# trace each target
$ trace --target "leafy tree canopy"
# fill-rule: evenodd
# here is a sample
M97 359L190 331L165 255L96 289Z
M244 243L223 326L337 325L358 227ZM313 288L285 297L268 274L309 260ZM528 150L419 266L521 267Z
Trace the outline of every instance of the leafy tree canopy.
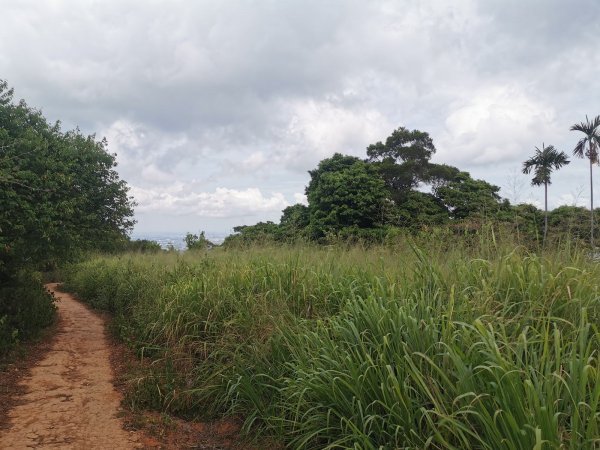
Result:
M282 227L279 225L271 221L261 222L254 225L247 225L237 226L233 229L235 234L230 235L225 238L223 245L225 248L230 247L242 246L254 244L264 244L282 240Z
M280 220L280 225L285 229L291 233L297 232L305 228L309 225L309 211L308 207L299 203L285 208L282 212L282 216Z
M386 217L386 223L399 227L418 228L425 226L441 225L447 222L449 217L449 212L447 208L441 200L432 194L413 190L408 192L401 202L391 206Z
M436 150L432 140L428 133L417 130L410 131L404 127L400 127L392 132L392 134L387 138L385 143L378 142L367 147L367 155L370 161L382 161L386 159L390 159L399 162L428 162Z
M205 236L205 232L201 231L199 235L194 234L190 233L187 233L184 239L187 249L195 251L202 250L206 250L215 247L215 244L209 240Z
M523 163L523 173L528 174L533 171L534 176L531 182L533 186L538 186L547 184L551 184L551 175L553 171L561 168L561 167L570 163L566 154L561 151L559 152L553 145L546 146L542 145L541 151L537 146L535 149L535 154Z
M315 170L310 171L311 179L306 189L306 193L309 204L309 222L312 233L316 236L321 236L328 232L347 227L371 228L382 222L383 203L388 194L383 180L373 166L355 157L343 155L337 153L330 158L323 160Z
M397 201L409 190L416 187L422 182L427 180L428 176L429 161L436 150L432 140L427 133L416 130L410 131L404 127L400 127L392 132L385 143L378 142L367 147L368 161L376 166L391 192L393 198Z
M49 124L40 111L30 107L22 100L17 103L13 102L13 92L4 81L0 81L0 205L0 277L5 280L11 278L19 269L28 265L47 263L70 255L82 249L109 249L126 240L126 234L133 226L133 201L128 195L128 188L115 171L115 155L107 153L105 140L97 140L94 135L85 136L78 130L62 132L59 123Z
M435 189L434 193L446 206L454 219L464 219L470 216L485 214L493 214L497 212L501 206L499 192L500 188L483 180L473 179L468 172L460 172L454 180L439 188Z

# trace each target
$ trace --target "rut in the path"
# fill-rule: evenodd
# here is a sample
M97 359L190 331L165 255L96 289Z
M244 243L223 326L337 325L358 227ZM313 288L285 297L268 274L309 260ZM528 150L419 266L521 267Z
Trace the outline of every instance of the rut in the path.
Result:
M117 415L121 397L110 382L113 375L109 360L109 349L102 320L69 295L55 290L57 285L47 285L56 294L60 324L60 330L51 349L42 361L32 369L31 375L23 380L27 391L19 405L9 412L11 427L0 435L0 449L47 448L76 449L130 449L141 447L135 434L124 431Z

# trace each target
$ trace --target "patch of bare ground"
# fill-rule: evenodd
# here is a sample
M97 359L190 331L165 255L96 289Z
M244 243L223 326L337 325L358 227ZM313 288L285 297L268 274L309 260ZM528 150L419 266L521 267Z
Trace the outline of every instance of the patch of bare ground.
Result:
M20 344L8 354L0 358L0 432L9 428L8 412L22 401L22 397L26 392L26 387L20 382L26 377L31 376L31 369L43 359L54 343L54 338L61 325L61 321L57 319L55 323L46 329L42 331L38 337L25 343Z
M71 449L94 448L129 449L142 447L137 434L123 430L122 422L117 416L121 398L119 392L115 390L112 384L113 373L109 362L109 348L107 344L104 321L68 294L57 292L55 283L47 287L56 294L58 309L58 326L48 348L40 350L40 356L15 386L11 398L14 406L6 411L6 425L0 432L0 449L53 448Z

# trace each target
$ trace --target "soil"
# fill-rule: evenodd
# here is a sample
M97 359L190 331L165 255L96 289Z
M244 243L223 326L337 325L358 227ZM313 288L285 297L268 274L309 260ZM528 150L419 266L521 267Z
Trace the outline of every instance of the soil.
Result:
M111 383L113 375L109 360L110 354L103 320L94 314L70 295L56 291L56 284L49 284L48 288L57 297L58 315L58 329L51 346L43 357L21 381L20 387L25 393L18 398L18 404L8 412L9 429L0 431L0 449L50 448L73 449L91 448L122 449L143 448L136 433L123 430L121 421L117 416L120 406L121 396Z
M58 291L56 282L46 286L57 298L58 321L27 353L26 357L15 359L0 370L0 449L54 448L67 449L173 449L250 450L262 448L282 448L273 442L251 445L239 435L240 423L233 419L226 419L210 423L186 421L156 412L134 411L122 402L127 386L127 375L137 359L125 346L105 331L110 316L92 311L69 294Z

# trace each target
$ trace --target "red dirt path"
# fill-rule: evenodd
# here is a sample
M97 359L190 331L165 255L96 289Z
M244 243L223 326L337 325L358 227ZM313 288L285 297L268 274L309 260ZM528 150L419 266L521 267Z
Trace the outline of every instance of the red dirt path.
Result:
M141 448L140 438L137 433L123 430L121 421L117 416L120 409L121 396L114 388L112 382L113 374L109 360L110 353L103 320L68 294L56 291L56 284L47 286L56 295L60 327L54 342L45 356L21 382L26 393L20 398L19 404L8 413L9 429L0 431L0 449L50 448L73 449L126 449Z

